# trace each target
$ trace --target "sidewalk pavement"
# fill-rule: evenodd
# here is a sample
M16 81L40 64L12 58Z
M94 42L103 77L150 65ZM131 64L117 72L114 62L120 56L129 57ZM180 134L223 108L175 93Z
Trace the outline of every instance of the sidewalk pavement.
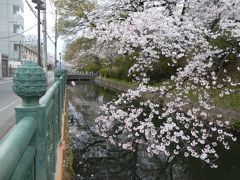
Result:
M14 79L11 77L3 77L5 78L0 78L0 81L6 81Z

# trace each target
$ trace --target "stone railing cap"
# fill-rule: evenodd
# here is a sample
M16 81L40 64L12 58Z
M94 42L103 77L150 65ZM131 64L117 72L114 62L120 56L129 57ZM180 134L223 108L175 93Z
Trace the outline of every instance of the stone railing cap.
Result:
M54 73L55 77L59 77L67 73L67 70L63 69L58 69L60 68L56 69Z

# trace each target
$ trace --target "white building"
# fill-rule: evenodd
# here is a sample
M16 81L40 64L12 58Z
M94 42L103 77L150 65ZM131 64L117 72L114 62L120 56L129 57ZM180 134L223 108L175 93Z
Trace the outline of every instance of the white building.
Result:
M38 52L35 50L36 48L31 47L27 45L20 44L20 61L23 61L21 62L25 61L30 60L36 63L39 63L37 62L38 60Z
M13 68L17 68L21 64L19 56L20 52L19 51L19 47L20 42L23 42L24 38L23 34L21 34L24 30L24 15L23 17L24 7L23 0L0 0L0 26L1 24L0 33L0 53L1 53L8 56L9 61L8 63L9 67Z

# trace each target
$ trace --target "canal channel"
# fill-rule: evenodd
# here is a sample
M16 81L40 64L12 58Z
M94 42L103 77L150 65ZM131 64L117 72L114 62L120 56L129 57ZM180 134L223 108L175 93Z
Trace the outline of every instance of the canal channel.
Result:
M110 91L99 86L94 83L90 83L88 84L76 84L78 85L68 87L69 101L69 130L71 137L71 146L74 158L73 165L74 175L72 179L79 179L120 180L133 180L137 179L156 180L234 180L240 180L240 145L236 143L232 145L230 150L227 151L222 149L218 161L218 168L214 169L210 168L198 160L192 159L187 159L183 157L176 158L174 162L170 164L164 163L165 157L157 157L149 158L144 150L139 150L136 154L130 151L124 150L112 145L105 139L97 134L94 129L95 121L99 111L99 107L117 96L117 92ZM239 134L237 134L238 138L239 140Z

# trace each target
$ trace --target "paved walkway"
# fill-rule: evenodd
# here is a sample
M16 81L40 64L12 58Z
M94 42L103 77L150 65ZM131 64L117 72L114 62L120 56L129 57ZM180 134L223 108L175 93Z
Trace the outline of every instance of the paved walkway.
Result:
M15 122L15 114L14 107L21 102L20 98L14 94L14 93L12 90L12 83L13 85L12 79L8 78L5 78L0 80L0 139L14 126Z

